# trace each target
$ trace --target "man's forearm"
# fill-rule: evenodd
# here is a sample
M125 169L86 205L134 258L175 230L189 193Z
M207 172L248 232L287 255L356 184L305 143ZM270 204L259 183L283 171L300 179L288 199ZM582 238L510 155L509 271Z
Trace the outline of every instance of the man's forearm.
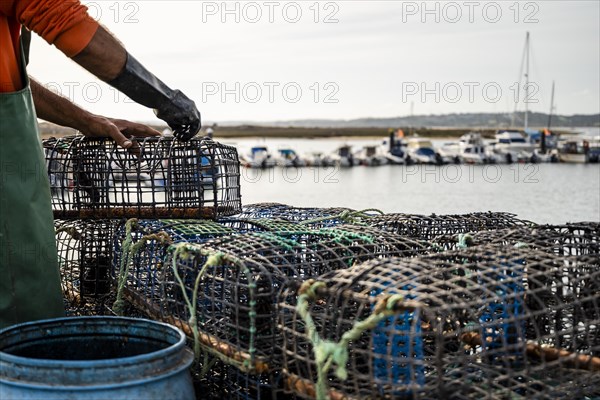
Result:
M111 137L121 146L125 148L135 147L138 146L127 137L141 137L160 136L159 132L145 125L124 120L108 118L98 115L93 114L74 104L69 100L52 92L34 80L30 78L31 84L32 95L36 111L38 117L45 120L56 124L73 128L78 130L85 135L91 137Z
M38 118L63 126L69 127L83 131L87 125L91 123L95 116L74 104L66 98L52 92L30 77L32 94Z
M87 46L78 54L71 59L103 81L108 82L116 78L123 69L127 60L127 52L121 43L109 32L104 27L100 26Z

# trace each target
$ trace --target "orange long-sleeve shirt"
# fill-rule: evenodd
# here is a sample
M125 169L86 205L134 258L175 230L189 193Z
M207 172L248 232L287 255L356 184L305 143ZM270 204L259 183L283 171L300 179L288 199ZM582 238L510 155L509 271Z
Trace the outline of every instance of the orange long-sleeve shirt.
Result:
M0 0L0 92L13 92L23 88L23 79L20 72L20 59L19 38L21 25L36 33L46 40L49 44L53 44L69 57L75 56L87 46L98 28L98 23L87 14L87 8L77 0Z

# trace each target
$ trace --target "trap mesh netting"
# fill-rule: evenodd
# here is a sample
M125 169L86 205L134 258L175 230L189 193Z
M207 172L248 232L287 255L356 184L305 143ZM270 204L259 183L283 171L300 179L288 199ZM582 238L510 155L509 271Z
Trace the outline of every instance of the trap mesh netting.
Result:
M347 208L340 207L326 208L307 208L295 207L278 203L259 203L242 207L242 212L236 217L247 219L270 219L283 220L293 222L297 222L307 227L316 228L330 227L346 223L357 224L362 224L363 219L382 214L381 211L373 209L359 211Z
M600 395L600 269L586 257L560 256L530 248L501 245L480 245L472 248L413 258L379 260L344 270L334 271L285 291L279 304L279 327L283 340L283 369L286 392L305 398L479 398L502 399L514 398L575 399L593 398ZM574 275L565 274L565 269L582 272Z
M437 215L433 214L429 216L414 214L387 214L373 217L364 220L367 225L406 236L427 240L431 240L440 235L446 235L498 229L513 227L535 225L530 222L518 219L514 214L499 212L478 212L474 213L453 215Z
M541 225L533 227L517 227L476 232L470 234L444 235L436 237L432 242L434 247L448 249L470 247L490 243L525 246L549 252L561 256L571 255L588 258L591 262L600 263L600 223L576 223L564 225Z
M96 220L92 221L80 220L55 220L57 249L63 294L67 311L71 315L84 315L103 314L104 301L108 299L113 291L111 273L111 261L113 253L113 236L120 222L112 220Z
M326 216L335 216L344 211L353 211L349 209L337 207L335 208L304 208L291 206L279 203L258 203L244 206L241 212L238 216L239 218L258 219L282 219L296 222Z
M203 243L215 238L237 234L252 232L275 231L289 232L302 228L286 221L270 220L246 220L234 218L228 218L217 221L205 220L183 220L173 219L151 220L145 219L141 220L132 219L121 225L115 235L112 263L113 270L112 277L118 277L122 270L128 272L126 291L139 289L145 293L149 293L153 297L158 296L152 292L158 283L158 273L162 268L168 253L169 246L176 243Z
M129 218L133 217L148 218L213 218L235 214L241 210L239 162L236 148L206 139L195 138L187 142L180 142L172 138L149 138L139 139L134 150L125 150L109 139L77 137L44 139L43 144L51 189L53 210L56 218Z
M212 239L202 244L181 243L172 247L170 257L154 264L124 262L119 273L123 283L123 297L150 316L179 326L190 334L196 323L201 333L195 336L204 350L218 357L226 357L229 363L248 371L263 372L267 370L266 364L276 365L277 360L273 358L273 349L279 337L276 330L276 301L278 292L287 280L309 278L337 269L348 268L356 263L373 258L395 256L413 256L427 252L427 244L369 228L349 226L316 230L301 229L292 223L289 228L262 232L254 232Z
M129 262L135 265L144 265L144 270L151 274L163 264L169 245L177 242L202 243L212 238L244 232L283 229L287 223L282 221L262 220L249 221L230 218L219 222L208 220L180 220L174 219L152 220L140 220L134 219L128 222L110 219L88 220L56 220L55 224L61 279L66 308L69 315L90 315L112 313L111 307L115 300L116 286L115 275L124 259L123 245L126 241L128 227L130 244L137 247ZM132 309L122 310L132 317ZM141 272L140 268L133 269Z

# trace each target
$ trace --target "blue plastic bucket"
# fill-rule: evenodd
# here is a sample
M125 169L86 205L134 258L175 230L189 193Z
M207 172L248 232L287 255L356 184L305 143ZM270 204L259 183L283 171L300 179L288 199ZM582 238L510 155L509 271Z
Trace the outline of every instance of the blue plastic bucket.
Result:
M195 399L194 392L188 368L193 360L193 354L185 345L186 338L182 331L169 325L142 319L111 317L79 317L47 320L16 325L0 331L0 399L83 399L87 400L106 399L145 399Z

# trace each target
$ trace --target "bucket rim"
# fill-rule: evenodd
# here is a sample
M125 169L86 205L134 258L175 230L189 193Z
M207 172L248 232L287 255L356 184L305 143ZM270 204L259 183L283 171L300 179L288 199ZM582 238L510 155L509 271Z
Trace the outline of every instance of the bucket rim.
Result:
M19 356L4 352L0 347L0 364L15 364L40 368L57 368L68 369L93 368L97 369L110 368L115 368L115 361L118 360L121 366L134 365L147 361L157 359L164 359L171 355L176 354L186 347L186 337L183 331L175 326L165 323L148 319L113 316L83 316L79 317L64 317L31 321L9 326L0 330L0 338L13 331L20 331L26 328L34 328L41 329L46 325L50 327L61 326L65 323L72 323L76 324L88 321L92 322L109 321L134 324L144 323L150 325L172 331L178 336L176 343L168 344L162 349L133 356L94 360L67 360L36 358ZM0 368L0 379L5 379L7 374L3 372L4 368Z

